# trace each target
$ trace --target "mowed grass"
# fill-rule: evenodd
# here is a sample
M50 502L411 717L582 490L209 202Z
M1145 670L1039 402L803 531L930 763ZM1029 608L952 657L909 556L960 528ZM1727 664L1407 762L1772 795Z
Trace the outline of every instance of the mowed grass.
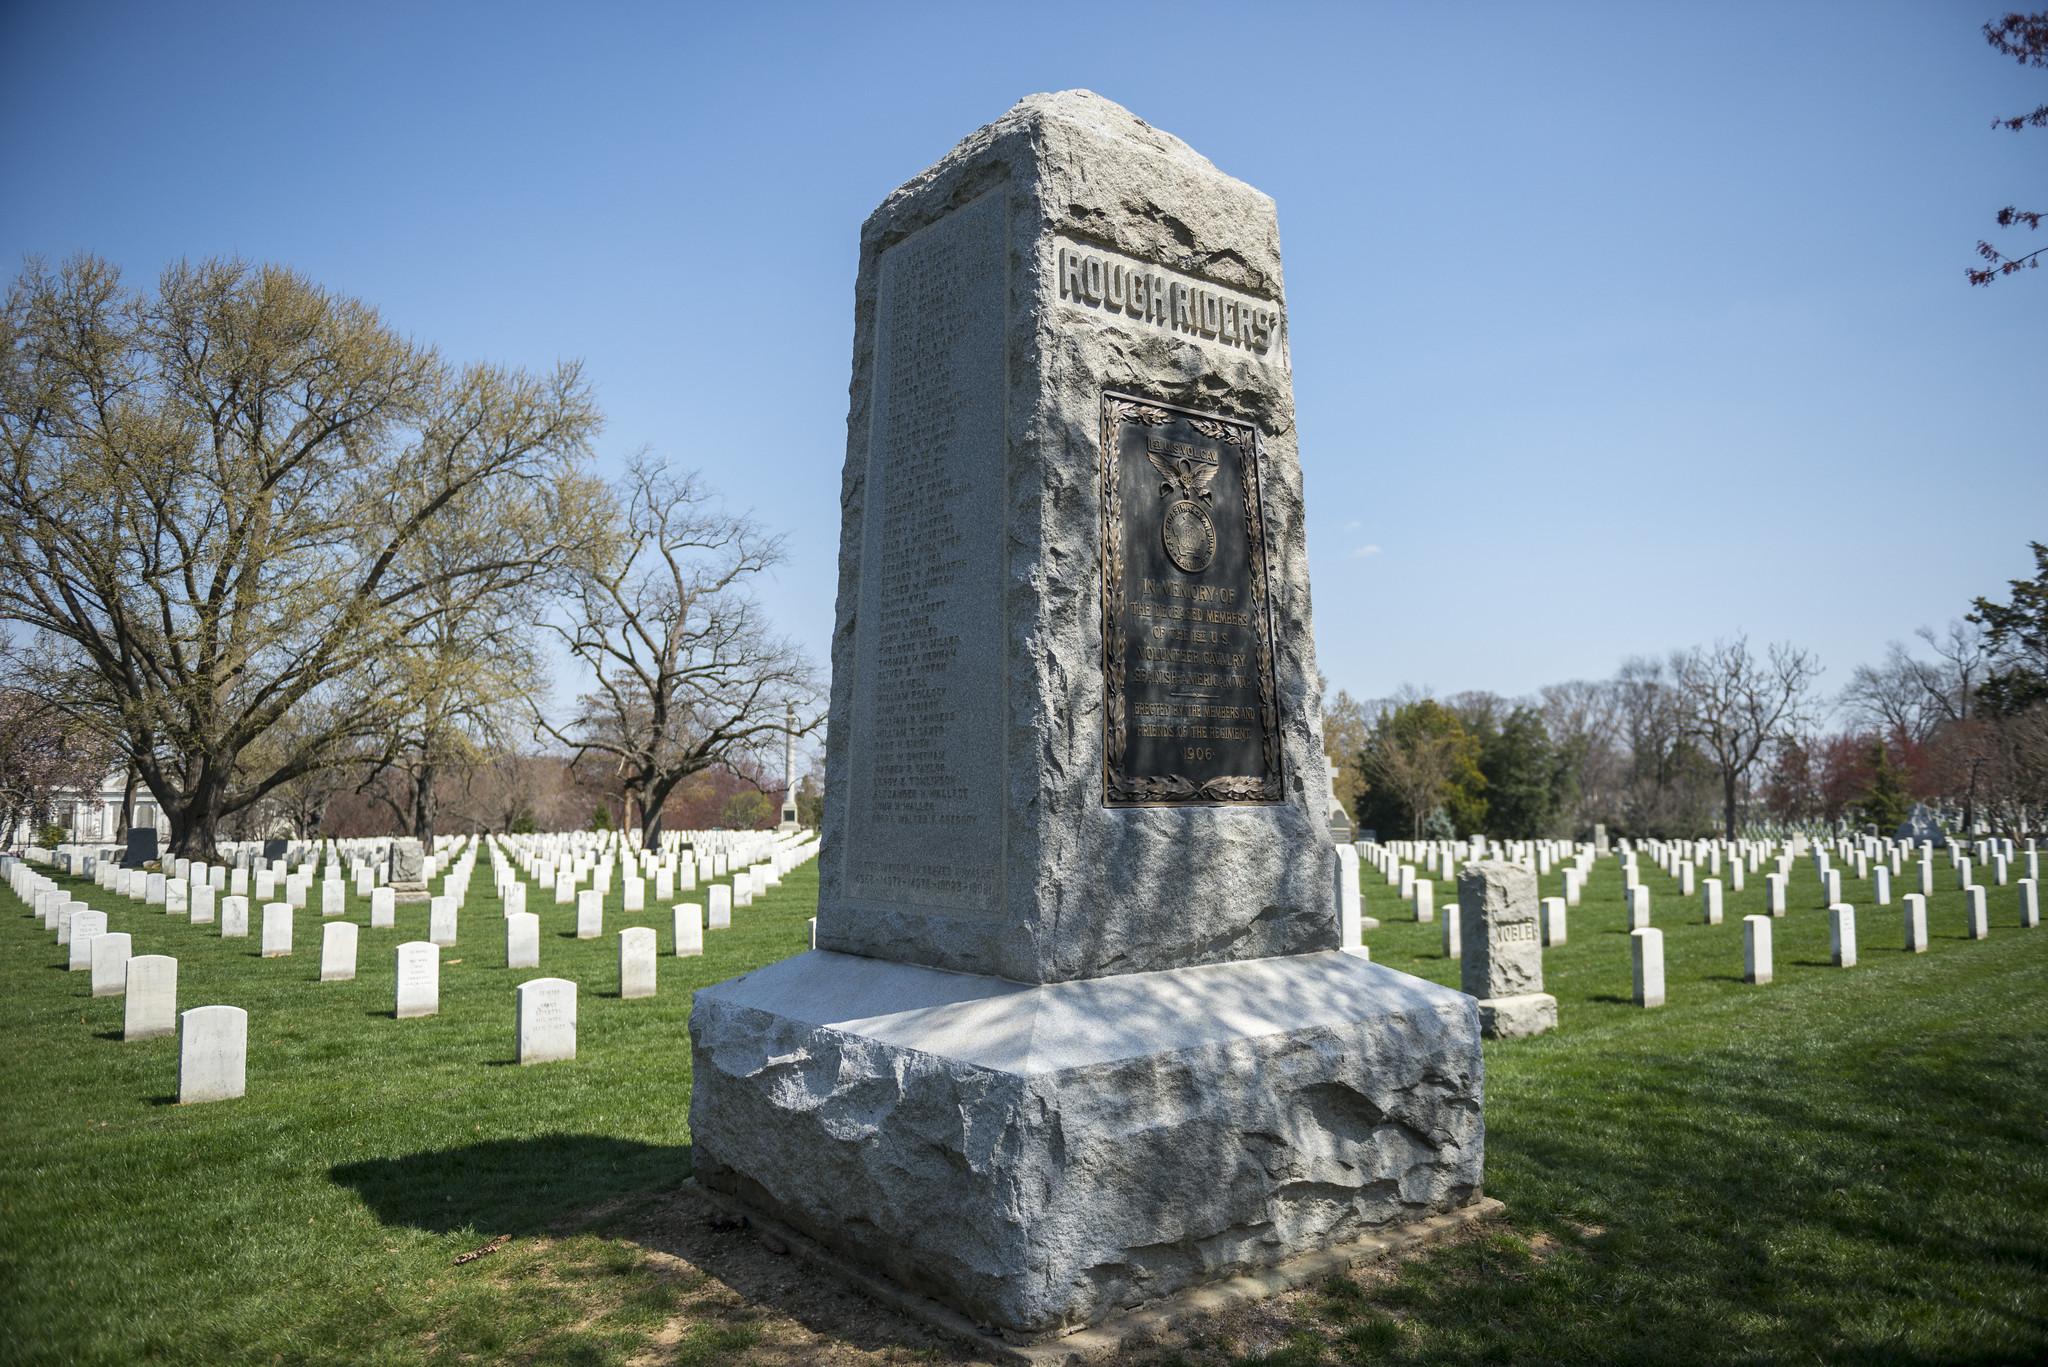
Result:
M1288 1351L1372 1362L2013 1363L2048 1360L2048 929L2021 929L2016 887L1990 888L1991 938L1966 940L1964 902L1945 857L1938 859L1926 954L1905 954L1901 904L1874 906L1872 884L1844 876L1843 899L1858 908L1859 966L1835 969L1820 883L1807 859L1794 866L1786 916L1774 921L1776 982L1762 987L1742 983L1742 915L1765 911L1762 875L1728 898L1723 925L1704 925L1699 905L1644 857L1638 861L1665 944L1668 1006L1647 1011L1632 1006L1629 943L1618 860L1600 860L1564 946L1545 951L1546 988L1560 1000L1561 1029L1540 1039L1486 1045L1487 1191L1509 1203L1507 1226L1494 1236L1410 1265L1398 1282L1325 1299L1321 1329ZM1368 912L1385 923L1366 937L1377 962L1456 986L1460 964L1442 957L1440 924L1417 924L1384 883L1367 882ZM1562 895L1557 875L1541 879L1543 895Z
M633 1248L588 1233L572 1218L624 1197L675 1187L689 1175L690 992L805 949L816 898L816 864L806 864L707 937L702 958L675 959L667 905L628 914L615 877L601 940L575 939L575 911L529 883L527 907L541 916L541 968L506 970L502 911L481 858L459 920L458 945L442 949L438 1016L394 1019L395 945L427 938L427 904L400 905L395 930L370 930L367 899L350 898L346 917L360 925L357 979L321 984L319 903L297 912L292 956L260 958L260 908L252 907L250 939L237 939L65 878L142 952L176 956L180 1008L224 1002L249 1011L248 1096L230 1102L176 1106L177 1040L122 1043L123 998L98 997L18 900L0 888L0 1013L8 1043L0 1070L5 1156L0 1159L0 1362L413 1362L481 1358L589 1362L621 1361L664 1321L681 1289L645 1270ZM515 984L545 975L579 982L578 1059L520 1068L513 1061ZM617 931L635 924L658 930L658 996L625 1002L617 996ZM507 1233L512 1247L457 1270L452 1258Z
M142 951L179 956L181 1006L227 1001L251 1010L250 1096L235 1103L174 1107L175 1042L120 1043L120 998L97 999L25 915L0 915L8 1051L0 1193L7 1362L623 1362L661 1340L663 1361L744 1362L752 1342L742 1327L694 1319L692 1290L618 1234L636 1204L687 1176L688 990L800 950L817 888L811 864L708 940L703 960L661 959L661 996L631 1003L616 999L616 930L652 924L670 951L666 908L623 917L613 896L602 941L573 941L573 910L529 889L544 926L541 970L506 972L499 909L479 868L457 947L444 951L440 1017L392 1020L392 946L425 935L425 906L402 908L397 932L362 930L361 975L354 984L317 984L318 911L300 912L295 956L261 961L256 947L86 888ZM1900 952L1899 909L1870 906L1868 884L1844 880L1860 918L1862 964L1835 970L1811 864L1795 868L1790 915L1776 922L1777 983L1741 984L1741 914L1762 909L1761 875L1712 928L1652 864L1641 865L1666 942L1669 1006L1634 1009L1618 865L1606 860L1545 968L1563 1025L1544 1039L1487 1045L1488 1190L1510 1213L1488 1236L1408 1262L1395 1278L1337 1281L1301 1301L1300 1333L1265 1354L1270 1367L1376 1362L2025 1362L2048 1356L2048 931L2020 930L2014 889L1992 889L1992 938L1969 943L1951 873L1940 869L1925 956ZM545 973L582 984L577 1062L511 1067L513 984ZM1455 985L1436 925L1415 925L1384 884L1367 883L1376 960ZM453 1257L507 1233L505 1251L457 1269Z

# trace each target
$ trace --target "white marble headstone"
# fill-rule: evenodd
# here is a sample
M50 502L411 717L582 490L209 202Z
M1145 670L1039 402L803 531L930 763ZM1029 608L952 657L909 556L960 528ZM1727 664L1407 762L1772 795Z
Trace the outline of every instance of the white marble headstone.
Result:
M372 891L370 925L373 929L395 927L395 892L389 885L378 887Z
M708 889L708 909L707 928L711 930L729 928L731 924L732 892L728 885L716 884Z
M1744 939L1744 981L1754 984L1769 984L1773 978L1773 953L1772 918L1767 915L1753 914L1743 917Z
M577 986L573 981L556 978L541 978L522 983L517 989L516 1020L516 1051L518 1064L524 1065L552 1061L574 1061L576 1054Z
M1839 967L1855 966L1857 958L1855 911L1852 905L1836 903L1828 907L1832 963Z
M221 901L220 934L221 938L244 938L249 934L249 903L246 897L231 895Z
M674 952L677 957L700 956L703 952L703 910L701 905L696 903L683 903L673 907L674 939Z
M181 1105L243 1097L245 1090L247 1042L247 1012L229 1005L212 1005L189 1009L179 1017L179 1052L178 1097Z
M618 951L620 992L621 999L638 999L656 996L657 933L648 927L632 927L620 931Z
M105 932L92 937L90 953L91 991L94 997L123 995L126 987L126 964L131 956L132 936L124 932Z
M107 913L91 910L79 910L69 915L69 970L74 971L89 971L92 965L91 941L107 931Z
M263 958L288 956L292 953L294 908L287 902L272 902L263 907L260 951Z
M539 916L534 913L515 911L505 917L507 969L537 968L539 964Z
M438 989L439 947L429 942L414 941L399 944L396 953L395 1014L400 1019L438 1014Z
M577 939L594 939L602 936L604 894L592 889L579 892L576 897L577 913Z
M128 958L124 966L125 981L124 1042L169 1036L177 1030L177 959L162 955L141 955Z
M1665 981L1662 931L1650 926L1631 930L1631 961L1633 997L1636 1005L1645 1008L1660 1007L1665 1004Z
M331 921L324 924L320 978L324 982L353 980L356 975L359 927L351 921Z
M450 947L457 943L457 909L454 899L445 895L430 899L428 940L437 946Z

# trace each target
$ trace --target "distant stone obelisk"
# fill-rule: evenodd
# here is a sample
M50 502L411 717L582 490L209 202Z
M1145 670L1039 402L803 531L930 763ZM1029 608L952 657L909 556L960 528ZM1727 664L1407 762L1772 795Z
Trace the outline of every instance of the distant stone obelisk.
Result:
M891 195L862 227L814 949L694 995L691 1119L695 1180L1020 1344L1055 1337L1140 1304L1249 1272L1326 1276L1341 1248L1431 1216L1484 1210L1481 1034L1475 999L1342 951L1275 202L1109 100L1072 91L1028 98Z
M800 829L796 790L794 748L796 729L794 702L788 704L785 731L785 781L781 817L777 831L790 832Z

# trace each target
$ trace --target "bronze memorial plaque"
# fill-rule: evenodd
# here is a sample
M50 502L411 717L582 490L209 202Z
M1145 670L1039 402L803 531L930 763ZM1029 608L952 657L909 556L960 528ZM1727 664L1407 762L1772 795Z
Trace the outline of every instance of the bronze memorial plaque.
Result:
M1283 792L1259 468L1259 434L1253 424L1120 394L1104 393L1102 411L1103 549L1103 659L1105 690L1105 802L1113 805L1278 803Z

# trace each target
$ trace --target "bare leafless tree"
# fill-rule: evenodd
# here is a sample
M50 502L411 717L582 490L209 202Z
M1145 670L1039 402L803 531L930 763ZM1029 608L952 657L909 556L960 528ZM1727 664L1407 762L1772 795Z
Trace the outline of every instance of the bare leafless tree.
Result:
M1762 658L1753 655L1743 635L1673 654L1670 679L1678 701L1678 721L1683 734L1696 743L1718 771L1722 788L1725 837L1735 839L1746 777L1767 746L1812 720L1811 688L1821 669L1815 657L1786 643L1772 644Z
M1913 656L1901 642L1890 642L1882 664L1857 666L1837 702L1859 728L1889 737L1895 735L1917 743L1924 742L1947 716L1950 701L1941 668Z
M1616 684L1610 681L1574 680L1540 689L1541 708L1547 730L1566 768L1576 809L1571 813L1574 830L1587 831L1596 823L1618 824L1627 785L1627 761L1619 746L1621 713Z
M1967 619L1951 620L1940 633L1924 625L1915 632L1933 651L1938 661L1933 673L1924 676L1928 705L1947 721L1966 721L1977 715L1978 692L1993 664L1993 652L1981 626Z
M799 735L822 726L814 668L796 647L773 633L749 586L781 557L780 542L747 518L725 511L695 472L671 474L665 463L642 452L632 460L617 488L615 532L578 574L567 625L556 627L571 654L591 671L596 684L564 727L539 719L540 728L583 758L601 756L612 763L647 840L653 838L664 804L678 783L707 768L773 767L783 741L788 703L800 708Z

